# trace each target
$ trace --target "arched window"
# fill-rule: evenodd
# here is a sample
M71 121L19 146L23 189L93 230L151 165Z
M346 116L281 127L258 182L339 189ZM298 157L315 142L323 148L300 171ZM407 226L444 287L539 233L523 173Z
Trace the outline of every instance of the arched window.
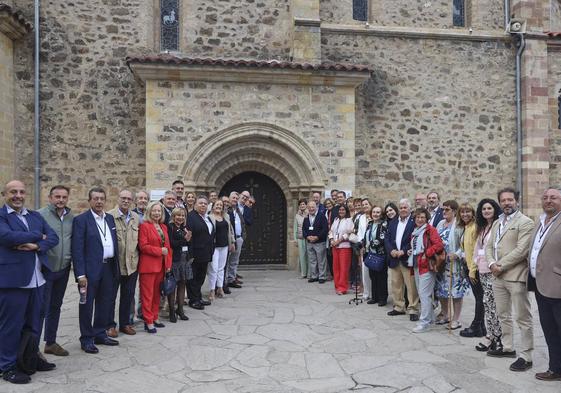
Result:
M179 51L179 0L160 0L160 51Z
M367 22L368 20L368 0L353 0L353 18L354 20Z
M559 90L558 99L558 129L561 129L561 90Z
M458 27L465 27L466 25L466 0L453 0L453 10L452 8L453 16L453 26Z

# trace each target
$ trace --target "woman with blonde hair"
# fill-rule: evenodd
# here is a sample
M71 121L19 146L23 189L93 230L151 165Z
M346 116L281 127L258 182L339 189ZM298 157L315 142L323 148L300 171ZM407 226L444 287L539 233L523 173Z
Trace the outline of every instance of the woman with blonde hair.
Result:
M187 320L189 319L185 314L183 309L185 297L186 283L193 278L192 268L189 263L188 244L191 238L191 232L186 229L186 213L184 208L176 208L172 211L168 231L172 252L172 272L177 284L176 290L168 296L169 316L170 322L175 323L178 317L182 320ZM177 302L177 309L174 308Z
M209 301L213 301L216 296L220 298L224 296L223 286L224 278L224 271L227 259L228 253L234 251L235 243L234 231L230 222L230 218L224 207L222 200L217 200L211 206L211 211L209 216L216 230L215 246L211 262L208 266L207 271L207 278L209 285Z
M160 285L164 278L164 272L171 272L172 260L172 253L167 228L164 222L163 206L158 202L151 202L147 207L145 214L143 223L139 226L139 248L140 254L138 267L140 288L140 292L142 300L142 312L145 323L144 329L149 333L157 333L156 327L162 328L166 326L159 321Z

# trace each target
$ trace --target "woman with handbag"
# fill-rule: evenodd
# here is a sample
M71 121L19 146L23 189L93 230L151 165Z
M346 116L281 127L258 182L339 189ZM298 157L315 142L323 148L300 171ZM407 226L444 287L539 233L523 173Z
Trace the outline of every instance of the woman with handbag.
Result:
M376 205L370 209L369 215L371 219L365 232L363 240L365 254L363 258L363 265L368 269L368 273L371 281L371 297L366 304L378 304L381 308L387 304L388 290L388 267L386 261L386 254L384 245L384 241L387 230L387 224L383 212L382 207Z
M164 221L163 206L158 202L151 202L148 206L146 210L143 223L139 226L139 249L140 253L138 266L140 291L142 302L142 312L145 323L144 328L148 333L156 333L156 327L162 328L166 326L159 321L160 286L164 278L164 272L170 272L172 264L172 253L168 235L168 231Z
M443 202L443 213L444 219L436 226L437 230L443 242L447 256L444 271L437 275L437 293L441 306L441 317L437 319L436 324L442 325L449 324L449 328L453 330L460 328L462 323L459 320L464 294L469 285L464 275L462 267L461 251L459 245L459 238L457 230L456 217L459 206L455 200L451 200Z
M338 215L332 225L328 236L333 256L333 272L335 289L338 295L346 294L349 288L349 270L351 263L351 257L352 251L349 236L354 232L354 226L352 221L349 216L349 209L345 206L340 206L338 210Z
M185 297L186 283L193 278L192 268L189 262L188 247L188 243L191 239L191 232L186 229L186 211L182 208L175 208L172 212L168 231L172 253L172 272L176 282L176 288L172 293L167 296L169 311L169 320L173 323L177 323L177 315L182 320L187 320L189 319L185 314L183 309ZM177 301L177 309L174 308Z
M419 296L421 306L421 310L418 324L413 330L414 333L421 333L429 330L431 325L434 321L433 297L436 280L436 273L434 265L431 260L435 255L443 252L444 246L440 237L436 229L427 222L430 220L430 214L426 208L419 208L414 211L415 224L415 228L411 236L411 249L408 251L409 257L408 265L413 267L416 285Z

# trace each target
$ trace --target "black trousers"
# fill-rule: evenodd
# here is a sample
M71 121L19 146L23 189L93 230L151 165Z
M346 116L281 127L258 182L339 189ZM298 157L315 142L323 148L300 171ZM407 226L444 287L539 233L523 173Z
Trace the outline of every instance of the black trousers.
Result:
M383 302L387 302L388 294L388 269L386 266L382 271L378 272L371 269L369 269L369 274L372 284L371 299L378 303Z
M123 328L128 325L132 325L131 316L134 310L134 301L136 285L138 276L138 272L135 272L130 275L126 276L120 276L120 292L119 315L119 327Z
M475 285L470 279L469 281L475 300L475 312L473 321L471 325L474 327L479 326L484 327L484 317L485 313L483 297L484 292L483 287L480 280L479 272L476 272L476 281Z
M202 300L202 296L201 289L206 277L207 270L209 262L208 258L201 258L195 257L192 265L193 273L193 279L188 281L188 290L189 304L193 304L198 303Z
M548 298L544 296L536 289L535 295L538 307L540 322L548 348L549 356L549 370L561 375L561 299Z

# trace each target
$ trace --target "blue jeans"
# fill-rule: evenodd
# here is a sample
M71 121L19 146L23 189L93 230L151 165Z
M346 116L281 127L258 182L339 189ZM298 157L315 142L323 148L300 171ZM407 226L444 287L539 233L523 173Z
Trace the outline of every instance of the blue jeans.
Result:
M430 271L420 275L418 267L414 267L414 271L415 281L421 305L421 310L419 318L419 325L428 326L434 322L433 297L436 280L436 273Z
M40 329L42 329L44 324L44 340L48 346L55 343L59 324L61 308L65 294L69 277L70 266L58 272L51 272L44 268L43 274L46 281L44 288L44 295L41 313L41 322Z

